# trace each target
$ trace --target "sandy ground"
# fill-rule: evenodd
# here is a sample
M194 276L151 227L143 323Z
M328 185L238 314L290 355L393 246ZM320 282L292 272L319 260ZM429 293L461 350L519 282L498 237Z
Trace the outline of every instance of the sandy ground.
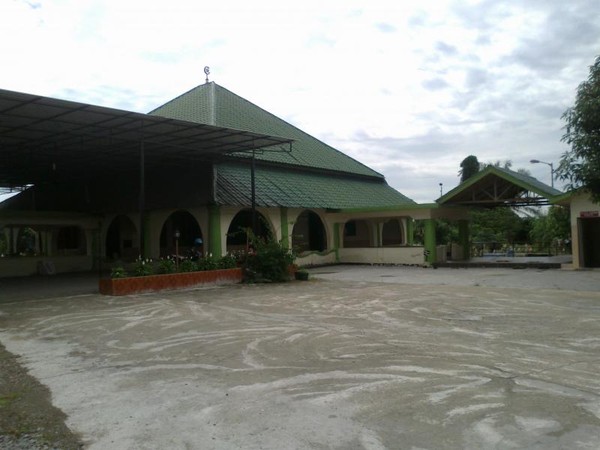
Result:
M68 415L67 423L91 449L416 449L467 448L521 449L600 448L600 272L568 272L555 270L374 268L345 266L316 269L312 281L273 285L244 285L123 297L105 297L94 294L25 299L3 299L0 305L0 340L11 353L19 354L32 375L50 388L54 404Z

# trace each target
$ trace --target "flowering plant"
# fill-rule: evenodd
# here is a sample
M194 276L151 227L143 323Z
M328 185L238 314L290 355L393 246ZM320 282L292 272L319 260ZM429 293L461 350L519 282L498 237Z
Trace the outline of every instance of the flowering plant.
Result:
M134 272L135 276L142 276L153 275L154 271L152 263L152 259L147 259L149 258L143 259L140 254L134 265Z
M124 278L128 276L128 275L125 269L121 266L116 266L111 269L111 278Z
M289 280L289 267L294 263L295 257L295 252L288 248L283 243L272 238L265 239L254 235L250 230L248 233L251 245L251 250L247 253L243 263L246 281L253 282L280 282Z
M165 274L175 273L177 268L174 259L170 257L166 257L168 258L161 259L159 263L159 272Z

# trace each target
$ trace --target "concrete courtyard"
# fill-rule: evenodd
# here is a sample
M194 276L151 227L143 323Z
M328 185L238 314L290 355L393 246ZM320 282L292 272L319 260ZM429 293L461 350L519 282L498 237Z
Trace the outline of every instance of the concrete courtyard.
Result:
M241 285L122 297L106 297L86 291L82 283L72 295L60 288L57 296L36 294L6 286L0 293L0 342L17 355L35 377L51 389L54 404L68 415L68 427L81 434L89 449L482 449L600 449L600 271L576 272L553 270L471 269L424 269L413 267L372 267L332 266L313 270L312 281L273 285Z

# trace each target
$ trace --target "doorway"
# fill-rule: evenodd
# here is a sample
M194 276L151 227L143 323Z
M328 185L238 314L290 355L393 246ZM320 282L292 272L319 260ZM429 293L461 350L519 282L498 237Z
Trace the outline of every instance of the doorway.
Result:
M580 256L582 264L582 267L600 267L600 217L593 218L578 218L578 225L580 240Z

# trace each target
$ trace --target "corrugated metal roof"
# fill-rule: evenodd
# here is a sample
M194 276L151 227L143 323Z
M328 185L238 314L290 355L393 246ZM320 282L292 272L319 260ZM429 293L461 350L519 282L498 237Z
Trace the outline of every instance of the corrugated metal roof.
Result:
M140 164L140 144L144 143L146 157L145 164L147 168L158 165L164 165L168 160L189 161L194 158L210 158L227 153L244 151L274 145L287 145L290 139L267 136L243 130L234 130L200 123L149 115L0 89L0 187L16 187L40 183L54 183L59 176L63 179L88 179L99 174L136 170Z
M531 176L518 172L503 168L495 168L503 172L509 176L514 178L520 181L525 185L529 186L531 190L547 198L550 198L559 195L563 195L562 191L556 189Z
M257 166L255 171L256 201L257 206L285 207L320 208L331 209L381 207L415 205L413 201L392 188L384 180L376 179L367 180L355 177L336 177L329 174L287 170L283 168ZM251 206L251 170L249 164L223 163L216 166L217 176L217 187L216 202L223 205Z
M259 160L356 174L383 179L382 175L334 148L322 142L283 120L213 82L195 88L152 111L148 114L208 124L215 126L228 127L276 136L283 136L294 140L292 152L267 152L256 156Z

